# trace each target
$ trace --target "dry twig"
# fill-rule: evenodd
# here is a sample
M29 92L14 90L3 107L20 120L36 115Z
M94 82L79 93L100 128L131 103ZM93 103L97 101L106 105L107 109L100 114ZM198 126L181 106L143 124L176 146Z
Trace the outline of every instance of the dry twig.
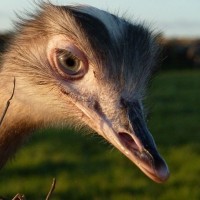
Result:
M13 84L13 88L12 93L6 104L5 108L1 117L0 118L0 127L4 119L8 109L10 105L10 103L14 95L15 89L15 81L16 83L15 78L14 76Z
M53 178L53 181L49 192L46 198L46 200L49 200L52 194L55 189L56 182L56 178Z
M53 181L50 189L45 200L50 200L51 197L55 189L56 183L56 178L53 178ZM17 194L16 194L14 198L11 199L14 200L26 200L26 199L25 195ZM0 200L8 200L6 198L0 197Z
M11 200L26 200L25 196L20 194L18 194Z

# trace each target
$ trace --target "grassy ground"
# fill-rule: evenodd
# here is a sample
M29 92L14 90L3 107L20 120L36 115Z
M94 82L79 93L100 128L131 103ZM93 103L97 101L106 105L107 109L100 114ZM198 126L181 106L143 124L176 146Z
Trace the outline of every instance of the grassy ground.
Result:
M175 200L179 199L184 200L196 200L200 199L200 96L200 71L174 71L162 73L154 80L146 103L150 105L152 113L148 123L160 151L168 163L171 171L171 176L168 182L162 185L154 183L145 176L126 158L116 150L107 145L98 137L92 137L84 134L76 133L71 130L47 130L34 135L32 139L17 155L15 159L6 166L0 173L0 195L11 198L18 192L25 194L28 200L35 200L44 199L50 187L53 177L57 177L57 185L52 199L91 199L98 200L102 199L125 200L133 199L152 200Z

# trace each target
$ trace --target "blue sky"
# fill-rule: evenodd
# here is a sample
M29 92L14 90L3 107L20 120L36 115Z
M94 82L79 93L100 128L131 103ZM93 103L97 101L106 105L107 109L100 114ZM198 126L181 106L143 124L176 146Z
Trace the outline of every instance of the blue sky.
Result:
M150 24L156 29L163 32L165 36L172 37L200 37L200 0L51 0L51 2L61 5L62 4L66 5L67 4L76 3L87 4L95 6L99 8L107 10L114 13L118 12L120 16L120 14L126 13L127 16L133 20L145 20L149 24ZM11 30L13 26L11 21L16 19L14 12L21 13L25 10L34 10L35 6L32 0L2 0L0 6L0 31Z

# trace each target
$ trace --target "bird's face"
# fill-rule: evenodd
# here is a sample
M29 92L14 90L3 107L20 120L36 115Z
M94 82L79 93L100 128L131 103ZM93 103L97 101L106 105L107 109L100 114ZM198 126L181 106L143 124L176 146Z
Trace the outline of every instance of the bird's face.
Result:
M158 153L155 143L147 127L143 111L142 101L144 94L145 88L151 75L157 51L157 46L152 35L147 29L140 25L133 25L122 19L103 11L90 7L79 6L77 7L62 7L46 6L41 14L42 18L39 24L35 19L27 29L32 31L36 29L42 24L44 24L40 31L44 36L47 43L44 48L47 61L49 68L35 67L31 67L37 70L42 70L44 75L51 72L51 77L57 81L58 88L62 95L57 101L65 99L67 103L62 105L63 113L72 114L68 104L72 105L75 111L80 113L79 119L88 125L118 149L134 163L149 177L157 182L163 182L168 179L169 173L168 168L165 162ZM37 74L34 79L41 78ZM38 56L34 55L34 59Z
M141 97L143 92L142 85L145 82L142 73L147 73L143 65L140 73L135 70L140 63L134 63L133 60L142 59L140 55L133 59L131 49L128 49L129 45L123 44L120 49L117 44L118 51L105 45L105 52L99 55L99 53L94 51L94 46L85 46L70 40L66 35L57 35L52 37L47 47L47 56L50 64L61 81L60 88L62 92L82 114L81 120L83 121L118 149L133 162L148 176L156 182L163 182L168 178L169 174L168 168L165 162L158 153L155 143L145 123ZM102 48L102 44L95 44L97 49ZM119 58L115 55L122 56ZM86 50L88 47L90 51ZM149 70L146 65L147 70Z

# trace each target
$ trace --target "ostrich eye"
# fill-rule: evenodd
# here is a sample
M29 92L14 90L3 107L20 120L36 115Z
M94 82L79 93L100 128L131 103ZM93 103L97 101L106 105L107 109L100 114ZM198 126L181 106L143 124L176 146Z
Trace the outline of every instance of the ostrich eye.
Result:
M58 50L57 55L57 63L61 70L69 75L77 75L81 69L82 67L82 61L70 52L66 50Z
M64 37L59 35L60 36L54 36L49 42L47 46L47 56L49 63L56 74L57 75L61 78L67 81L68 80L75 80L83 78L84 76L88 71L89 67L89 63L87 57L84 52L76 46L70 42Z

